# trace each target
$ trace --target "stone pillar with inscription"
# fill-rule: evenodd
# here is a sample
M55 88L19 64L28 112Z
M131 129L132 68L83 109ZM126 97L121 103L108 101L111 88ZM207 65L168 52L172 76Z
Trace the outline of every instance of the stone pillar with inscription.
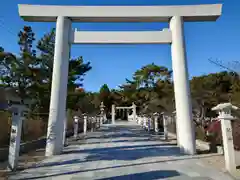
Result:
M21 136L22 126L22 122L21 115L20 111L16 108L12 108L11 110L12 114L12 124L11 129L10 142L9 147L8 164L8 168L13 171L15 171L17 167L18 163L20 147Z
M22 125L24 117L24 112L26 109L26 107L22 104L10 104L9 110L12 114L12 122L11 131L9 148L8 163L8 168L13 171L15 171L17 168L18 164L20 147L21 139Z
M227 171L231 173L235 173L236 171L235 153L233 140L232 129L231 121L236 119L231 115L231 110L236 110L239 108L235 106L234 106L230 103L222 103L211 109L214 111L217 111L219 114L218 118L221 122L222 136L223 140L224 154L225 160L225 164Z

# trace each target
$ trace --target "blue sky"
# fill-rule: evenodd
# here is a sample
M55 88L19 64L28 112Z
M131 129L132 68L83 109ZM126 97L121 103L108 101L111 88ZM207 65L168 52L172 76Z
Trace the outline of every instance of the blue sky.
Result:
M33 23L25 22L19 17L18 13L17 4L30 4L85 5L170 5L193 4L200 4L223 3L223 15L219 18L217 22L211 22L185 23L185 34L187 53L188 67L190 77L220 71L221 69L215 65L209 62L208 58L219 59L225 63L230 61L239 60L240 54L240 0L181 0L147 0L63 0L8 0L2 3L0 14L0 46L4 47L6 51L10 51L16 53L20 52L17 43L17 34L24 25L31 25L36 35L37 39L41 38L43 34L49 32L51 28L55 27L55 23ZM110 88L114 88L125 82L125 78L131 78L134 71L140 68L144 65L154 62L156 64L171 68L170 45L73 45L71 55L74 57L83 56L85 61L90 61L93 68L86 76L84 82L84 89L92 91L98 91L101 85L105 83L109 85ZM100 24L88 23L77 23L72 26L82 30L157 30L168 27L168 23L104 23Z

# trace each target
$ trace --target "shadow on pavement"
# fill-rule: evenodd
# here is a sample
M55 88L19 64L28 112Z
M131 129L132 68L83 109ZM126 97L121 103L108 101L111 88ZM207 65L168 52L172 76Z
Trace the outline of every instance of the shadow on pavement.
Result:
M106 148L101 148L85 150L80 150L68 151L64 153L67 154L71 154L75 153L80 155L78 156L81 157L81 153L88 153L88 156L84 159L73 159L64 161L56 162L41 163L30 167L28 169L43 167L59 166L63 165L74 164L78 164L88 162L99 161L124 160L129 161L149 157L171 156L182 156L178 147L172 147L168 145L170 144L155 144L151 145L127 146L114 147ZM168 146L170 147L165 147Z
M168 143L163 143L161 144L156 144L140 145L124 146L113 147L99 148L90 149L74 150L65 150L64 149L63 154L67 154L84 153L94 153L107 152L117 150L123 149L124 150L126 149L137 150L136 148L145 148L145 149L150 147L154 147L159 150L165 150L164 148L174 149L177 150L174 152L178 152L178 155L180 151L179 148L174 145L172 145ZM170 147L167 147L168 146Z
M97 179L95 180L124 180L128 179L133 180L149 180L162 179L183 175L178 172L174 170L160 170L158 171L152 171L139 173L123 175L121 176L117 176L105 178Z
M70 144L89 144L87 145L92 144L96 144L111 143L115 143L130 142L128 143L135 142L142 142L149 141L147 142L151 141L156 142L156 139L155 139L149 138L145 138L147 139L143 139L127 140L111 140L104 142L96 142L98 141L94 142L84 142L84 139L82 143L81 141L79 142L74 142ZM168 145L178 145L175 143L168 143ZM158 140L164 141L166 142L170 142L170 140L166 141L161 139L157 139Z
M39 174L35 173L37 175L30 175L29 172L24 172L21 174L27 174L31 176L29 177L20 178L17 180L30 180L37 179L48 178L60 176L66 175L70 175L80 173L87 172L98 171L110 169L114 169L128 167L138 166L159 163L166 162L170 162L179 161L187 159L197 159L200 157L190 157L186 156L188 157L174 159L168 160L162 160L153 162L135 163L124 165L120 165L107 167L92 169L79 170L73 171L68 171L59 173L51 174L44 174L39 171L36 168L36 172L40 173ZM110 178L109 178L110 180L112 179Z
M131 160L135 160L143 158L152 157L171 156L177 156L182 155L180 152L179 148L175 147L158 147L160 146L154 147L155 146L149 147L149 146L145 148L133 149L117 149L105 151L101 151L94 153L90 153L85 160L90 161L109 160L107 161L116 160L123 160L127 161Z

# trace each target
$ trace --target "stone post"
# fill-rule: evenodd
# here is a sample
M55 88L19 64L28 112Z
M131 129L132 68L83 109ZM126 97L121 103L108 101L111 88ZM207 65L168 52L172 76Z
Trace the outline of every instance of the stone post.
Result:
M107 115L105 112L103 118L103 123L106 123L107 122L108 124Z
M97 116L94 116L93 118L94 128L94 132L97 128Z
M94 125L93 127L94 123L94 117L92 117L90 118L91 126L91 132L95 131L94 130Z
M104 124L103 123L103 116L101 114L100 119L100 125Z
M129 109L126 109L126 116L128 121L132 121L133 119L132 120L130 114Z
M102 126L104 119L104 107L105 107L103 103L104 102L101 102L100 109L100 115L101 113L100 118L100 123Z
M78 131L79 121L79 117L78 116L74 116L74 138L77 138L78 136Z
M119 109L119 113L120 119L121 121L123 117L123 113L122 109Z
M139 124L140 124L139 121L139 116L136 116L136 123Z
M174 122L176 127L176 132L177 140L177 144L180 148L180 136L179 138L180 134L178 126L179 123L178 123L176 115L176 111L173 111L172 114L171 118L172 116L172 122Z
M101 115L99 115L98 120L98 126L100 129L101 125Z
M132 103L133 117L133 121L136 122L136 107L135 103Z
M112 104L112 113L111 111L112 119L112 124L115 124L115 104Z
M121 120L123 120L125 117L125 109L121 109L122 116Z
M147 118L144 114L143 119L143 126L145 130L147 126Z
M138 122L138 123L141 127L142 124L141 123L141 115L139 115L137 116Z
M86 135L87 131L87 122L88 124L87 119L88 119L87 115L84 115L84 121L83 125L84 123L83 127L84 125L83 130L84 135Z
M163 115L163 121L164 135L164 139L167 140L168 140L168 135L167 122L167 118L165 114L163 112L162 117Z
M71 22L69 18L61 16L58 16L56 22L56 32L55 43L54 58L52 78L50 106L49 111L49 115L47 135L46 150L45 155L48 156L60 154L62 149L62 143L64 127L64 123L63 122L65 118L66 103L67 89L68 70L70 54L70 48L69 39L71 27Z
M64 126L63 137L63 141L62 144L63 142L63 147L67 144L66 139L67 123L67 112L65 115L64 122Z
M185 47L184 33L183 26L183 17L177 16L173 16L170 21L170 27L172 34L172 42L171 47L172 59L173 79L174 83L175 101L177 120L176 118L177 124L177 130L181 136L178 136L179 140L179 144L181 149L184 153L191 154L196 154L196 146L194 132L193 128L192 111L191 98L189 82L186 56Z
M224 151L225 165L227 170L231 173L235 173L236 171L235 153L233 140L232 129L231 121L236 119L231 115L231 111L232 109L236 110L239 108L235 106L234 106L230 103L222 103L224 104L220 104L213 108L212 109L213 111L217 111L219 114L218 118L221 122L221 126L223 142Z
M12 122L11 131L9 148L8 163L8 168L13 171L15 171L17 168L18 164L20 147L21 140L22 122L23 120L22 111L19 109L20 108L13 105L11 108L12 116Z
M144 118L141 114L141 127L144 128Z
M147 117L148 125L147 123L148 128L148 132L152 131L151 130L151 117Z
M97 119L97 126L99 129L101 124L100 121L100 116L98 114Z
M153 114L154 120L154 129L155 133L159 133L158 123L159 113L155 113Z

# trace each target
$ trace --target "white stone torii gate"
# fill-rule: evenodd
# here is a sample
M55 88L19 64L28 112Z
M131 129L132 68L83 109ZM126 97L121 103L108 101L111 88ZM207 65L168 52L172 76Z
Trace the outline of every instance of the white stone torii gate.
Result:
M191 154L195 154L195 139L193 131L192 114L192 109L188 75L183 27L183 22L206 21L216 21L221 14L222 8L222 4L170 6L65 6L25 5L18 5L20 15L25 21L38 22L56 22L56 36L54 62L52 80L49 121L48 126L46 153L47 156L61 153L62 149L62 141L66 103L67 85L68 63L70 52L70 44L142 44L171 44L173 77L174 85L177 120L177 130L179 135L179 147L186 153ZM77 31L72 31L71 26L72 22L170 22L170 29L166 29L162 31L114 32L99 32L95 31L91 32Z

